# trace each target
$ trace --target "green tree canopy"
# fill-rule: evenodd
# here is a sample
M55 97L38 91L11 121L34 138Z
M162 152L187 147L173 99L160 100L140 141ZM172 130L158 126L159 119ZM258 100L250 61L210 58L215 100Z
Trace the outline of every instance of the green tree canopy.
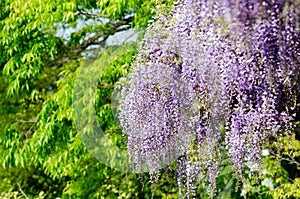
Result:
M117 0L109 1L75 1L6 0L0 2L0 65L1 69L0 100L0 135L1 171L0 192L13 196L35 198L41 197L52 198L58 197L67 198L138 198L151 197L150 184L147 175L139 177L115 170L97 161L86 149L79 137L72 118L72 88L80 66L94 63L97 67L97 60L99 49L105 49L107 39L116 33L131 29L139 30L145 28L156 12L156 6L164 7L169 6L171 1L121 1ZM113 118L110 102L110 96L115 84L119 78L125 75L136 52L137 44L131 43L124 46L125 52L120 56L115 56L109 60L110 64L99 79L99 83L95 98L98 99L96 105L99 122L105 131L112 135L113 143L119 143L122 139L120 131ZM163 191L157 191L157 194L164 195L176 193L176 189L169 191L166 187L162 187Z

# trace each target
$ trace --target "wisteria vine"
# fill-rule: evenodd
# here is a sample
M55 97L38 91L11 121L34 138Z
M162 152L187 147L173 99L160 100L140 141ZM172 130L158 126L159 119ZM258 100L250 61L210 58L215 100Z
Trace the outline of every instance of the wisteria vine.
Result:
M249 161L260 163L262 146L273 136L277 136L281 133L290 133L293 129L293 123L299 116L299 100L300 80L299 76L300 66L300 33L299 29L300 17L300 6L293 1L260 1L256 0L236 1L227 0L223 2L199 0L185 0L176 2L172 11L168 16L163 16L149 28L144 40L144 44L134 64L134 68L127 78L127 84L123 86L119 117L122 128L127 137L127 145L132 164L139 173L148 169L153 176L164 166L177 158L178 166L178 183L180 190L187 190L184 194L191 197L195 196L195 189L193 185L201 171L207 174L211 189L215 188L222 150L227 150L227 154L236 170L238 175L242 175L242 170Z

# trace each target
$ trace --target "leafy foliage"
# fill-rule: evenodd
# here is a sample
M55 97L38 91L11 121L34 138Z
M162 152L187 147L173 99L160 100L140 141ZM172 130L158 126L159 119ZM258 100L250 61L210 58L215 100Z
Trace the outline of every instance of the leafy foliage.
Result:
M109 197L132 198L151 197L150 183L143 185L137 180L136 176L116 171L100 163L88 153L77 133L72 116L72 88L78 67L83 65L85 56L99 56L93 48L104 48L106 40L115 33L135 27L144 28L155 12L154 8L158 2L150 1L116 1L40 1L6 0L0 2L0 36L1 100L0 132L1 174L0 192L7 197L52 198L60 197L65 198L73 197L78 198L105 198ZM107 131L112 131L118 139L118 130L112 116L109 98L115 82L126 72L135 53L135 49L131 47L131 51L118 59L105 72L103 78L103 86L97 90L97 110L99 121ZM148 182L145 174L143 183ZM125 69L120 66L127 65ZM102 102L103 97L107 100Z

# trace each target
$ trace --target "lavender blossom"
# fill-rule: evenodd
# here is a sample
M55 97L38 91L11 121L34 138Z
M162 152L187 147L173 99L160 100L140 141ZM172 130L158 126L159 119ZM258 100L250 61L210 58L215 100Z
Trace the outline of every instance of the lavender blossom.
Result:
M256 0L219 2L196 0L185 0L177 3L168 17L164 16L149 28L145 38L143 47L135 61L133 70L127 79L128 85L124 85L119 117L124 132L128 139L127 145L133 166L140 172L147 170L152 174L158 173L159 169L183 155L178 162L178 181L181 193L191 197L196 196L194 183L197 179L197 174L205 172L212 191L215 187L220 159L221 145L225 141L228 150L227 154L237 171L237 175L241 175L249 160L260 163L263 145L268 142L270 136L277 136L282 132L290 132L293 127L292 123L295 118L296 102L299 98L300 44L299 31L296 24L300 22L295 13L300 13L292 2L280 1L254 1ZM225 136L221 135L221 125L225 125L226 131Z

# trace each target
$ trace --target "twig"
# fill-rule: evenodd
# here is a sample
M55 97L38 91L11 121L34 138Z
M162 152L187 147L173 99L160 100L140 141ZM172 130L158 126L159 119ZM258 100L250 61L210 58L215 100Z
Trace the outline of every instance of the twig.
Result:
M30 198L24 193L24 192L21 187L19 183L17 183L18 186L20 191L25 198L28 199Z
M32 120L28 121L24 120L17 120L18 123L36 123L36 120Z
M87 12L83 10L79 10L75 12L74 15L76 16L77 15L81 15L79 14L84 15L94 18L97 17L99 17L99 14Z
M279 162L280 161L284 160L291 164L297 164L295 165L300 166L300 162L296 161L295 158L289 155L288 156L287 154L288 158L282 157L283 156L278 157ZM271 151L270 154L275 155L273 156L277 156L277 154Z

